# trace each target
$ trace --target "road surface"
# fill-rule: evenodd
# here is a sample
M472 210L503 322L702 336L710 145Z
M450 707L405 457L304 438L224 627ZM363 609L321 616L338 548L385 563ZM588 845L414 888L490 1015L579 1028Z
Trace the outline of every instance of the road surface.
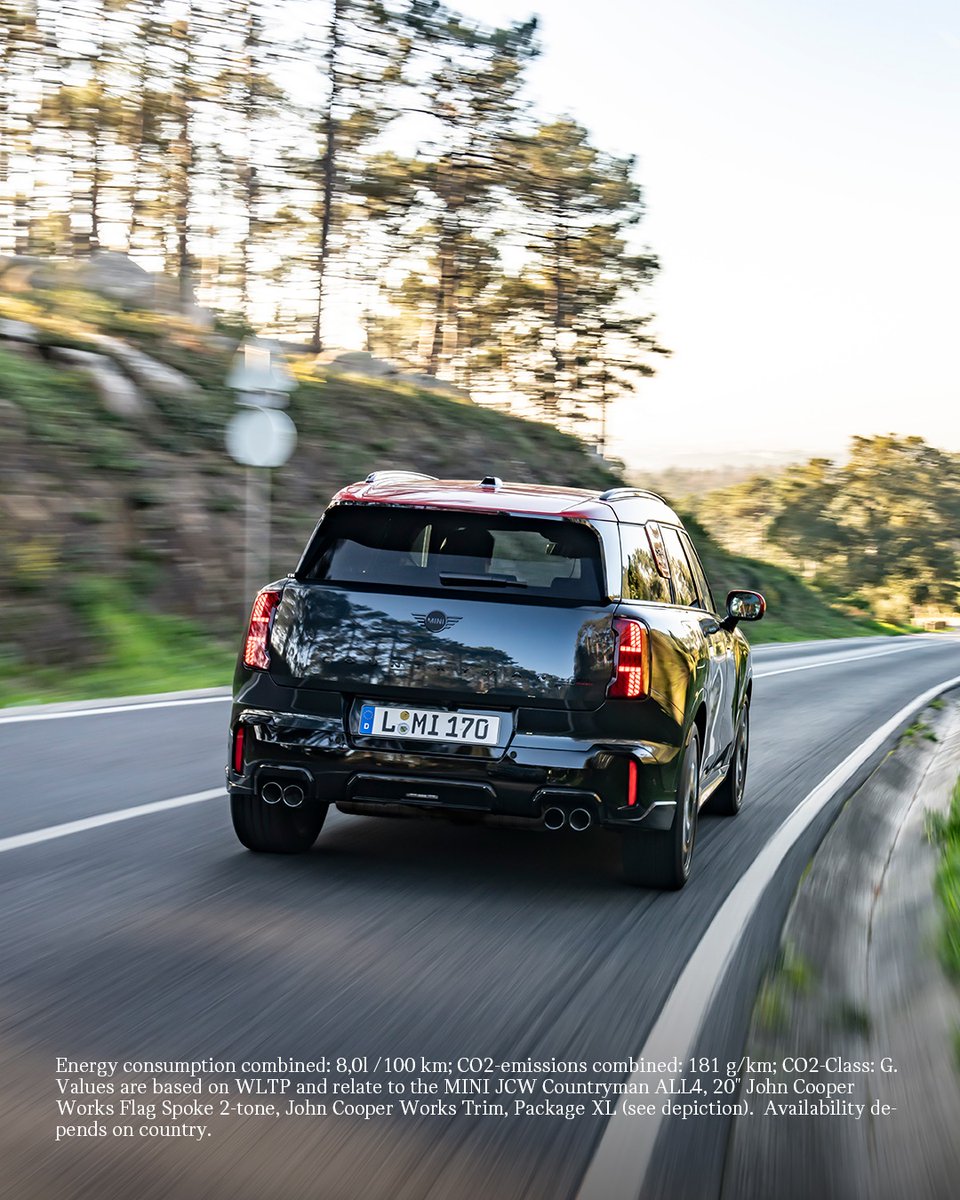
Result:
M960 674L960 638L928 636L763 646L756 651L751 759L745 808L736 820L702 817L691 884L679 894L632 890L620 882L616 841L601 832L563 835L331 815L312 853L292 858L250 855L234 839L222 787L228 701L206 695L197 703L116 702L109 707L0 713L0 758L5 766L0 815L0 1193L21 1200L193 1200L287 1200L314 1195L325 1200L556 1200L576 1197L596 1153L604 1154L603 1119L442 1117L299 1119L233 1118L205 1141L69 1139L56 1143L55 1059L315 1059L321 1056L605 1060L637 1057L675 983L728 894L797 804L842 760L913 697ZM775 944L792 891L839 798L801 836L763 895L695 1044L711 1056L739 1055L760 974ZM719 1196L728 1126L722 1119L666 1123L631 1196Z

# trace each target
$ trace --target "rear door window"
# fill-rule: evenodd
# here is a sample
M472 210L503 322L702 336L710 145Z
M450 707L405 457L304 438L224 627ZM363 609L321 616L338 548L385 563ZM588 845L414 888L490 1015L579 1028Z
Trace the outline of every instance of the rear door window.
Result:
M700 596L704 606L714 613L718 612L714 598L701 562L693 544L687 533L683 531L680 535L681 541L694 576Z
M624 567L624 599L665 603L671 603L670 581L658 571L646 527L624 524L620 525L621 544Z
M690 607L700 607L698 591L694 576L681 542L678 530L668 526L660 526L670 565L673 578L676 604Z
M599 602L603 595L600 539L590 527L570 521L368 505L343 505L332 508L323 519L298 571L299 579L418 592L480 591L491 595L512 595L569 601Z

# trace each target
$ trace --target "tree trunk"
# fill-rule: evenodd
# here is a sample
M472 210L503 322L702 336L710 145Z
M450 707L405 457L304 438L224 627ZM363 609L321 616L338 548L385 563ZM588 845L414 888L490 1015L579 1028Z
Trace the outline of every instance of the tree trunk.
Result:
M179 94L176 99L177 134L174 143L174 160L176 164L173 209L176 249L175 258L180 300L183 305L193 301L192 279L192 263L189 239L189 226L193 162L193 149L190 131L192 80L192 55L190 43L194 4L190 3L182 28L182 55Z
M330 91L324 121L325 151L323 161L322 196L323 201L319 248L317 258L317 300L311 344L312 351L319 352L322 348L322 324L326 270L330 252L330 237L332 222L332 211L337 181L337 134L335 109L340 97L339 54L343 40L343 23L347 0L334 0L329 33L329 45L327 55Z
M435 300L431 349L425 373L436 377L442 365L455 352L453 320L458 280L457 249L459 222L455 194L443 195L442 185L440 191L445 205L441 220L440 244L438 254L438 277Z
M157 0L153 0L145 11L143 22L138 31L138 40L140 44L140 58L137 76L137 105L131 133L131 149L134 159L131 173L130 196L131 214L127 237L128 251L135 249L138 236L145 223L144 216L146 206L142 198L147 150L147 98L149 71L149 56L154 44L154 37Z
M254 8L252 4L248 10L244 41L244 81L243 114L246 130L246 159L239 164L239 176L241 195L245 216L245 225L240 247L240 289L242 310L246 319L250 320L250 304L251 252L254 226L257 184L254 166L253 131L256 119L258 98L254 77L255 66L254 57L259 32Z

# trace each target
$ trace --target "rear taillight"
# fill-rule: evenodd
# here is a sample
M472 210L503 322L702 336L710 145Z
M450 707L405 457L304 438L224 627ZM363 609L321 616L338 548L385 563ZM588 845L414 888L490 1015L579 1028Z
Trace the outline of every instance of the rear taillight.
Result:
M242 724L237 726L234 736L233 757L233 768L236 774L242 774L243 770L244 745L245 735L245 728Z
M649 681L649 653L647 629L641 622L624 618L614 618L612 623L616 638L614 657L614 674L607 695L614 698L643 699L648 695Z
M263 670L268 670L270 664L268 644L271 620L281 597L281 592L266 589L259 592L253 604L244 646L243 663L245 667Z

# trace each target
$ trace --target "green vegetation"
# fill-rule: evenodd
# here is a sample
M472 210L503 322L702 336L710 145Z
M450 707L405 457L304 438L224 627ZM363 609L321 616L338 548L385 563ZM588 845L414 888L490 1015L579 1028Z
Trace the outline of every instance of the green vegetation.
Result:
M928 813L927 833L940 850L940 860L935 880L935 890L941 906L943 918L940 947L941 958L945 968L952 978L960 983L960 777L954 785L947 814Z
M848 1032L864 1037L869 1035L872 1023L869 1013L859 1005L849 1000L842 1000L837 1007L835 1021L838 1027Z
M955 536L960 520L960 456L928 445L920 438L888 436L854 439L848 461L838 464L819 458L771 477L758 477L709 494L697 506L698 516L720 541L796 572L829 601L850 613L900 625L910 622L918 612L939 613L955 611L960 603L960 544Z
M727 591L738 588L757 589L764 594L768 608L763 620L753 625L745 623L740 627L752 643L777 642L886 634L899 634L910 631L906 626L875 621L865 616L853 617L831 606L825 597L796 574L784 568L733 552L715 540L696 517L684 512L683 518L698 547L718 603L722 604Z
M765 976L760 988L756 1004L756 1015L760 1026L769 1031L775 1031L786 1027L793 1002L796 997L809 993L815 982L813 971L809 964L799 956L791 945L785 944L780 947L776 960Z
M937 736L928 724L921 720L911 723L901 736L901 743L907 743L912 741L916 736L932 742L938 741Z
M170 691L225 685L231 681L237 646L225 640L214 640L194 623L180 617L144 611L134 596L101 580L85 579L71 594L71 607L76 619L85 623L88 661L74 670L65 670L62 665L38 666L23 662L10 653L0 660L0 706Z

